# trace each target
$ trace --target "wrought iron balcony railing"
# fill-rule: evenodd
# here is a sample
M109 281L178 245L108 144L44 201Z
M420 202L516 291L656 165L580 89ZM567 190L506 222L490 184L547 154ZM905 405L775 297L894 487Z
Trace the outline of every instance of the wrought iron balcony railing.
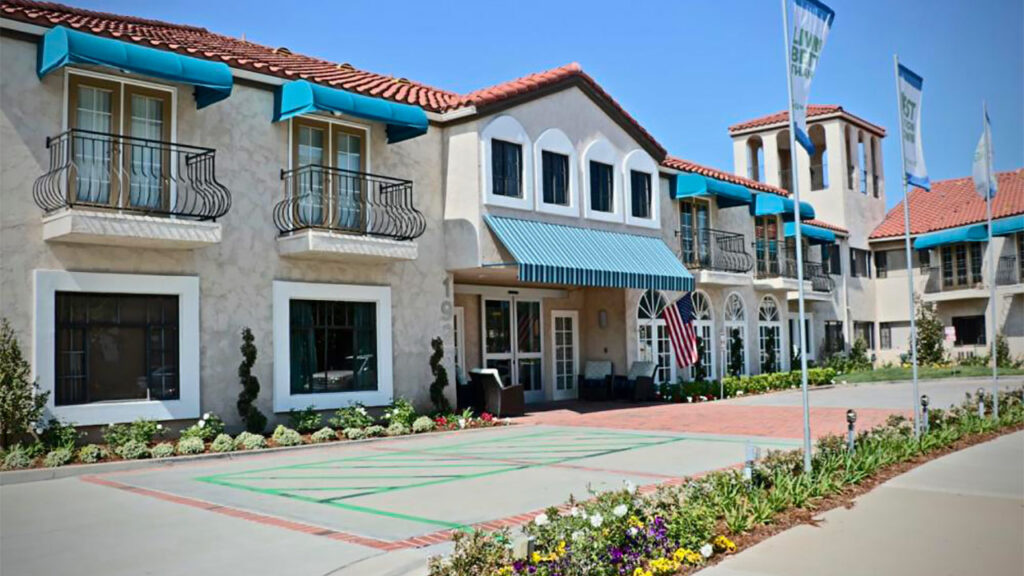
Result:
M786 249L781 251L770 243L760 242L754 242L754 250L757 255L756 262L756 274L758 278L772 278L779 277L796 279L798 276L795 249ZM823 263L804 260L804 281L811 282L813 291L830 292L834 290L835 283L831 276L825 269Z
M835 284L834 279L825 271L823 263L807 261L805 264L805 270L804 279L811 282L813 291L820 292L830 293L834 290Z
M426 228L426 218L413 205L413 185L411 181L317 165L309 165L290 170L282 170L281 176L284 183L284 197L274 208L275 223L282 234L308 229L316 229L361 235L377 236L401 240L412 240L422 235Z
M1019 283L1024 283L1024 266L1018 271L1016 257L1012 255L1007 256L1000 256L997 266L996 277L996 286L1002 286L1011 285Z
M754 260L753 256L745 250L743 235L711 229L685 229L677 233L680 238L682 259L687 268L739 273L749 272L753 268Z
M231 193L216 180L214 149L85 130L73 129L47 139L47 147L50 151L49 170L34 182L33 194L36 204L46 212L80 207L157 216L170 216L200 220L215 220L227 213L231 205Z

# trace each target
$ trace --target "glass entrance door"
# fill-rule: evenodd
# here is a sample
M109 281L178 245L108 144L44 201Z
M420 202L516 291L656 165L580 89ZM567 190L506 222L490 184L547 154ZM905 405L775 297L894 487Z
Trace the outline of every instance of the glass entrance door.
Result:
M552 311L554 358L554 383L553 398L557 400L577 398L576 386L579 360L578 355L579 346L578 341L578 313L574 311Z
M484 299L483 313L484 337L484 366L497 370L503 382L519 382L523 387L526 402L543 401L543 381L541 333L541 307L539 301L510 299Z

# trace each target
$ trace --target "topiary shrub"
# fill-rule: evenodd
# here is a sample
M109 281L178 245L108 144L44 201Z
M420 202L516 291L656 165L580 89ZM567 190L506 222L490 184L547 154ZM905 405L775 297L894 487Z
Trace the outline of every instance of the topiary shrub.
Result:
M331 427L324 427L311 435L311 441L314 443L322 443L337 440L337 433Z
M33 459L27 450L19 444L14 444L8 451L4 457L3 464L3 469L10 470L26 468L32 465Z
M366 432L361 428L345 428L343 433L347 439L352 440L360 440L366 437Z
M242 331L243 342L240 348L243 358L238 370L239 380L242 388L236 404L238 412L245 423L246 431L257 434L262 434L266 428L267 418L254 404L260 390L260 385L256 376L252 374L252 368L255 363L257 355L257 349L253 343L254 338L250 329L246 327Z
M40 421L50 392L42 392L31 378L31 367L23 357L16 337L6 318L0 320L0 448L5 449L22 436L33 432L32 427Z
M234 451L236 448L234 441L230 435L221 432L213 441L210 447L211 451L221 453Z
M174 443L168 442L163 442L158 444L151 449L151 456L154 458L165 458L174 456L176 451Z
M432 431L435 427L435 424L433 420L427 416L422 416L413 421L412 429L414 433L420 433Z
M292 446L299 445L303 443L302 437L298 432L283 425L278 425L273 432L272 438L278 446Z
M377 437L384 436L387 430L382 426L378 425L374 425L366 428L365 433L367 437Z
M184 455L199 454L205 452L205 444L201 438L195 437L181 438L177 445L177 453L180 455Z
M78 452L78 458L81 463L95 463L109 458L109 454L105 448L94 444L90 444L82 447Z
M436 337L431 342L433 352L429 360L431 371L434 376L434 381L430 386L430 397L436 412L447 413L451 411L451 407L444 393L444 389L448 384L448 376L446 370L442 364L444 352L442 338Z
M59 467L70 463L73 459L73 453L70 449L61 447L53 450L46 454L43 460L43 464L45 467L52 468Z
M262 435L249 432L244 432L235 437L235 445L237 449L250 450L266 448L267 444L266 440Z
M410 433L410 427L402 423L398 422L394 422L390 424L386 430L386 436L397 436L406 435Z
M116 449L117 454L122 458L128 460L133 460L149 458L150 456L150 450L147 445L136 440L129 440Z

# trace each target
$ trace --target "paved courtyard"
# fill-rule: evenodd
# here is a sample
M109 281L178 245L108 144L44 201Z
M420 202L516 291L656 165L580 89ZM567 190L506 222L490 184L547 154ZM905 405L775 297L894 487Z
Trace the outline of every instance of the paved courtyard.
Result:
M742 463L747 444L768 448L798 447L801 427L799 393L787 393L702 405L660 405L568 404L532 413L515 426L356 443L342 443L300 450L152 466L125 472L104 473L0 487L0 572L7 574L197 574L401 574L422 572L428 555L449 551L452 530L519 525L545 507L562 503L571 494L584 499L590 491L621 487L626 481L646 487ZM897 398L909 396L909 384L887 384L817 390L812 394L814 433L843 431L846 405L856 407L867 426L900 409ZM979 386L977 381L923 383L922 391L952 403Z

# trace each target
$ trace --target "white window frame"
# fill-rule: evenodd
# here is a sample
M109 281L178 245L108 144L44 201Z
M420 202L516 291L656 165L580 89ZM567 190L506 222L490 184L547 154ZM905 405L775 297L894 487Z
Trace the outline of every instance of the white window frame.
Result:
M551 128L542 133L537 139L534 145L535 179L535 211L564 216L579 217L580 208L578 157L576 150L571 141L562 131L556 128ZM568 164L567 168L569 179L567 193L569 205L565 206L544 202L543 189L543 151L552 152L568 156Z
M274 362L273 411L277 413L303 409L311 405L318 410L335 409L351 405L357 402L369 406L382 406L390 404L393 399L393 372L391 286L380 286L274 281L272 290L273 312L273 358ZM311 394L292 394L290 383L290 303L292 299L355 302L371 302L376 304L377 361L378 389L373 391L336 392Z
M622 196L629 199L623 208L626 223L630 225L656 229L660 228L660 176L657 165L651 157L639 148L627 154L622 163L622 177L624 192ZM631 171L641 172L649 175L651 180L650 218L640 218L632 216L632 197L633 193Z
M76 272L38 269L33 271L34 283L33 324L33 375L42 391L50 393L46 407L49 414L66 422L72 422L80 426L127 422L142 418L156 420L170 420L198 418L200 411L200 377L199 278L195 276L179 276ZM58 292L173 295L178 297L179 367L179 400L139 400L55 406L56 343L55 296Z
M524 210L531 210L534 206L534 166L531 140L522 126L514 117L503 115L492 119L480 133L481 145L481 173L484 204ZM520 145L522 150L522 198L513 198L493 193L492 162L492 142L495 138Z
M741 295L737 292L731 292L726 295L723 311L723 327L725 331L725 337L726 346L721 364L723 376L728 374L730 357L729 343L731 338L731 329L739 329L741 332L741 338L743 342L743 368L741 376L750 374L750 356L749 349L750 345L748 337L748 319L746 315L746 303ZM743 319L729 319L729 303L734 294L742 305L741 310L743 315Z
M616 149L604 138L598 138L588 144L581 158L580 167L582 171L584 187L581 191L580 196L586 218L599 221L620 223L624 222L623 213L623 200L624 192L621 169L615 169L620 165ZM612 166L613 186L612 212L604 212L592 210L590 204L591 195L590 164L592 160Z

